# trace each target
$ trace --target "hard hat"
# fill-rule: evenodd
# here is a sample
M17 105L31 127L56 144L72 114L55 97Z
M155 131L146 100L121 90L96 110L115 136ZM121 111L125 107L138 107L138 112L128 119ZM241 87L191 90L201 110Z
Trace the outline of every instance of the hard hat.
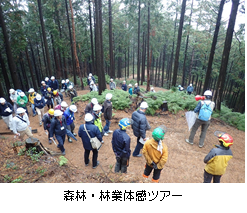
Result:
M25 113L26 111L24 108L20 107L21 108L17 108L16 113L17 114Z
M155 88L151 87L151 91L152 90Z
M165 131L162 129L158 127L159 128L155 128L152 133L153 140L154 138L156 141L163 140L164 139Z
M92 121L93 119L93 115L91 113L87 113L85 116L85 121L88 122Z
M126 83L125 79L123 82L124 83Z
M89 79L91 79L90 75L88 78Z
M96 104L98 104L98 100L95 98L94 97L91 101L91 103L95 105Z
M135 83L135 86L138 86L138 83Z
M41 81L41 84L45 84L45 81Z
M63 108L68 107L68 104L64 101L62 101L61 103L61 107L65 107Z
M76 112L77 112L77 108L76 105L70 105L69 109L71 110L69 111Z
M120 128L120 129L124 130L129 126L132 124L133 124L133 120L128 118L124 118L120 120L118 124Z
M46 76L45 81L49 81L49 78L47 77Z
M89 77L93 76L91 75L93 74L89 73Z
M49 87L46 89L49 91L51 91L51 88Z
M60 110L54 110L54 115L55 117L63 115L63 112Z
M53 93L55 95L57 95L58 91L57 93L57 90L54 90Z
M204 93L204 96L212 96L212 92L210 90L206 90Z
M147 102L143 102L140 104L140 108L144 109L148 108L148 106Z
M62 80L61 83L64 84L65 82L65 80Z
M178 87L181 87L181 85L178 85Z
M127 86L132 87L132 84L130 84Z
M113 81L112 77L110 80L111 81Z
M22 97L26 96L25 95L24 91L23 93L22 91L19 95Z
M70 82L69 81L69 79L66 79L66 83Z
M225 134L219 136L219 141L221 141L224 147L230 147L233 143L233 139L229 134L225 133Z
M72 89L73 89L73 85L71 85L67 88Z
M181 87L181 91L182 90L185 88Z
M192 86L192 84L189 85Z
M48 114L50 115L54 115L54 109L49 109Z
M11 94L15 92L15 90L14 89L10 89L9 92Z
M28 92L31 93L33 93L35 90L32 88L30 88Z
M3 103L7 101L3 98L0 98L0 103Z
M39 102L40 101L42 97L40 96L42 95L38 94L37 93L36 98Z
M56 78L53 76L51 76L51 80L54 80Z
M97 111L102 109L102 106L98 105L100 104L95 104L93 108L93 111Z
M112 96L112 94L111 93L107 93L106 96L106 100L111 100Z

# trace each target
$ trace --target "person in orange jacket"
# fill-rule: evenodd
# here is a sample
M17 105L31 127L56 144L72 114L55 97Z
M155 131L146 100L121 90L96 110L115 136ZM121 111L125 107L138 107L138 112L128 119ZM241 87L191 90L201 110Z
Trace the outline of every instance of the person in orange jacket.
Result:
M152 133L152 139L147 140L144 145L143 150L143 154L146 160L145 171L144 169L143 177L146 178L151 174L152 170L154 170L153 174L152 181L158 183L162 169L163 169L166 162L168 158L168 150L167 146L161 141L165 138L164 137L166 130L165 126L160 126L156 128L155 128Z

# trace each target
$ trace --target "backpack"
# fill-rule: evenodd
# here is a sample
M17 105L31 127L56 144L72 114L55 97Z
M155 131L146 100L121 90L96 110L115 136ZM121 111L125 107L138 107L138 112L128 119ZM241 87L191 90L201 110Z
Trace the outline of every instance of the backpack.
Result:
M198 118L203 121L208 121L212 113L212 110L210 106L211 105L211 101L209 104L207 104L202 101L201 103L202 105L201 109L200 109Z

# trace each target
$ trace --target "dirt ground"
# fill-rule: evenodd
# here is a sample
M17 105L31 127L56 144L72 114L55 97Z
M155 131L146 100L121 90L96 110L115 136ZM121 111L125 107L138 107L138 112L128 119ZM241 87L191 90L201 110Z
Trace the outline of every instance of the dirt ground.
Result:
M213 118L209 127L203 148L198 147L200 131L197 131L194 141L194 145L186 144L185 139L189 137L189 133L184 111L181 111L175 115L168 113L164 115L152 116L146 116L152 128L147 133L147 137L151 138L152 130L163 123L168 129L164 141L168 147L168 160L161 174L160 183L199 183L203 182L203 174L205 165L203 161L208 152L212 149L215 144L218 144L218 140L213 134L215 130L220 130L228 133L234 138L234 143L232 147L233 157L229 162L226 172L221 179L222 183L245 183L245 132L236 129ZM65 157L69 160L67 168L73 168L73 172L66 178L59 172L53 171L39 179L37 182L119 182L151 182L151 176L146 180L141 176L144 170L145 162L144 157L136 158L131 155L127 174L114 174L115 158L111 144L112 134L103 138L104 143L98 154L98 158L100 165L96 169L92 169L91 159L89 166L85 167L83 158L84 154L84 149L80 138L77 136L78 140L70 144L66 138L64 146L66 150ZM48 144L47 136L43 130L43 126L39 126L38 116L34 117L30 116L31 128L39 131L33 135L41 141L44 146L59 152L55 144ZM79 126L84 123L84 108L88 102L77 102L78 111L75 115L75 132L78 133ZM109 129L114 130L118 128L118 121L125 117L131 117L132 111L112 110L115 114ZM131 128L126 131L131 138L131 151L132 153L136 145L136 139ZM7 139L0 142L8 144L13 140L13 135L2 135ZM7 131L6 125L0 119L0 132ZM89 92L88 87L84 90L78 91L79 95L85 94ZM154 89L157 91L165 89L155 87ZM66 103L70 103L69 98L65 98ZM103 117L103 125L106 124ZM108 181L104 181L107 177ZM93 156L90 153L90 158ZM56 159L59 157L53 157ZM2 146L5 144L0 144Z

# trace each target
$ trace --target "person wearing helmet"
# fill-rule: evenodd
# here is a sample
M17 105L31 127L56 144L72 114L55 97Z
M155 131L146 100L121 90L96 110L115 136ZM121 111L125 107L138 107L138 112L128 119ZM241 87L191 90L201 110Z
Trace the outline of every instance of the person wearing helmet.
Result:
M53 101L56 101L57 104L61 104L61 103L63 100L63 96L61 92L58 92L58 90L53 90Z
M47 99L46 104L48 108L48 110L51 108L53 108L53 91L52 93L50 86L49 88L48 86L47 91L45 95L45 97L46 101Z
M97 149L93 149L91 144L90 139L87 134L88 131L88 133L90 136L92 138L97 137L98 140L102 142L102 136L98 127L93 124L93 116L91 113L87 113L86 115L85 113L85 124L80 125L78 132L79 137L81 137L81 138L85 152L84 150L84 160L85 166L88 166L89 164L89 155L91 150L93 152L92 161L92 166L94 170L99 164L99 161L97 160L98 156L98 151ZM86 128L87 132L86 133L85 129Z
M42 119L44 130L48 136L49 145L50 144L52 143L52 141L49 137L49 133L52 119L54 118L54 109L50 109L49 108L48 113L45 113Z
M196 120L193 126L192 127L190 134L189 139L184 140L189 144L193 145L194 136L195 136L197 130L201 125L201 131L199 143L199 147L201 148L204 146L204 142L206 135L207 130L210 124L211 115L215 106L215 104L212 100L211 102L212 97L212 93L210 90L206 90L204 93L205 98L206 99L199 102L194 110L194 111L196 114Z
M98 88L96 84L92 81L91 80L90 85L91 91L98 91Z
M49 87L50 87L51 81L47 76L45 79L45 84Z
M28 116L26 112L26 109L19 107L18 109L17 107L16 115L13 119L12 123L13 133L17 136L19 136L22 141L24 137L24 135L27 135L29 137L33 137L33 135L29 127L30 123Z
M163 169L168 157L168 150L167 145L163 143L164 136L166 132L166 127L162 125L162 126L155 128L152 133L152 139L147 140L144 145L143 148L143 154L146 160L146 163L143 175L144 178L148 178L152 171L153 169L153 174L152 181L158 183L162 169Z
M35 91L33 88L30 88L28 92L29 93L28 98L29 102L30 102L33 114L33 117L36 116L35 106L34 101L35 98L37 93Z
M60 92L65 92L65 96L67 97L67 84L65 80L62 80L61 83L61 88Z
M136 84L135 82L134 93L134 94L139 95L140 91L140 89L137 82Z
M15 89L10 89L9 91L10 97L11 102L12 100L13 105L13 109L16 114L17 107L18 109L17 98L18 96L17 91L13 90Z
M156 92L153 87L151 87L150 92L154 92L155 93Z
M54 76L52 76L51 79L50 85L49 86L51 87L52 91L57 90L59 90L59 84L57 80L56 80Z
M93 118L94 124L95 125L99 128L99 129L102 135L102 138L104 134L103 127L101 117L102 111L101 113L102 108L103 107L98 104L95 105L94 105L93 109L93 113L92 113L94 120Z
M144 144L147 139L146 136L146 130L150 129L151 128L149 124L145 115L146 110L148 107L148 106L147 102L142 102L139 110L133 112L131 118L133 121L132 127L134 135L137 137L137 144L133 153L133 157L141 157L140 151L143 147L143 142Z
M44 98L45 97L43 97L39 94L38 93L34 99L34 105L36 109L39 119L39 121L40 127L42 124L42 118L44 115L44 108L46 104Z
M0 101L0 115L7 126L9 130L10 129L12 132L12 119L13 121L12 113L13 109L12 105L3 98L1 96Z
M215 145L216 148L211 149L210 151L204 159L204 163L206 163L206 165L204 171L204 183L211 183L212 178L213 179L213 183L220 183L220 180L223 174L225 173L228 162L233 156L230 146L233 144L233 138L228 134L223 132L217 135L220 145Z
M116 89L116 83L114 82L112 78L110 80L109 87L110 85L110 90L112 90Z
M88 113L92 114L93 112L93 106L97 104L98 104L98 100L96 98L92 98L91 102L87 104L85 110L84 110L86 115L86 113Z
M48 86L46 84L44 80L43 82L42 80L41 85L40 91L43 97L45 97L45 95L47 91Z
M191 83L187 88L187 92L190 96L191 94L191 92L192 94L194 89Z
M122 84L121 88L123 91L127 91L127 87L125 79Z
M18 107L21 107L25 109L28 116L27 103L28 103L28 99L24 92L22 92L18 95L17 100Z
M73 86L71 84L68 88L68 95L70 98L72 103L74 97L77 97L77 93Z
M111 142L113 151L116 157L115 172L116 173L120 171L122 172L120 173L127 173L127 169L130 156L131 152L130 148L130 144L131 140L129 136L126 132L126 128L130 126L132 124L132 120L128 118L124 118L120 120L118 124L120 128L120 129L115 130L113 133L112 141Z
M87 80L88 85L90 85L90 83L92 80L95 84L96 82L95 77L91 74L93 73L89 73Z
M132 96L133 93L132 84L130 84L128 85L129 89L128 91L131 96Z
M61 151L63 155L65 155L65 151L64 144L66 133L67 126L65 117L63 116L63 112L62 112L59 110L55 110L54 113L54 117L51 122L49 133L49 139L52 141L54 134L59 144L57 146Z
M106 122L106 126L105 124L103 131L104 129L104 136L108 136L108 133L112 133L114 131L110 130L109 130L111 122L112 116L112 105L111 98L112 100L112 95L111 93L107 93L106 95L106 99L103 104L103 108L104 116Z
M60 110L64 113L66 109L68 106L68 104L64 101L62 101L61 104L57 105L56 105L54 109L56 110Z
M63 115L65 118L67 126L67 129L71 131L74 136L76 136L76 133L74 133L75 126L74 121L75 120L74 113L77 112L77 108L76 105L70 105L65 111L63 114ZM72 141L70 137L68 135L68 142L72 143Z

